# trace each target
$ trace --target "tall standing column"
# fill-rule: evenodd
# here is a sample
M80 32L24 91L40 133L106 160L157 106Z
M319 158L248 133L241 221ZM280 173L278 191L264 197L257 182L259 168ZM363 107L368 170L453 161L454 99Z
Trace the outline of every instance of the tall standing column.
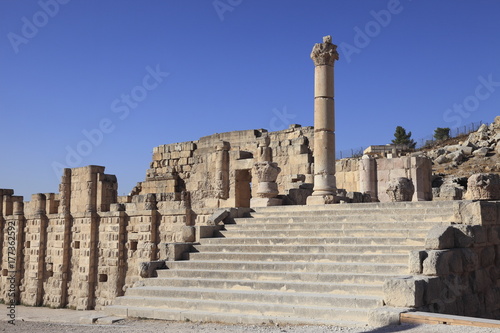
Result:
M335 165L335 121L334 98L334 62L339 59L339 55L336 50L337 46L333 44L331 36L327 36L323 38L323 43L316 44L312 50L311 57L315 65L315 94L314 117L314 183L313 194L307 200L308 205L331 203L336 202L335 198L336 192Z

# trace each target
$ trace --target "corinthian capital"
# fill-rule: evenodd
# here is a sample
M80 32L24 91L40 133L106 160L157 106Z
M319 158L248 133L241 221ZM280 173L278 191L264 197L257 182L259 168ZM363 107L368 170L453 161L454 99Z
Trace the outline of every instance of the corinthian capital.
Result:
M339 55L337 51L337 45L332 44L332 40L331 36L325 36L323 39L323 43L316 43L312 51L311 57L314 62L315 66L328 65L333 66L335 60L339 60Z

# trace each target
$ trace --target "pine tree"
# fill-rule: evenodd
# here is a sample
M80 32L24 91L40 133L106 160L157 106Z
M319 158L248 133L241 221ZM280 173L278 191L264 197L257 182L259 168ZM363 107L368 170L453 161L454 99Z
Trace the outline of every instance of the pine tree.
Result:
M412 134L410 130L410 132L406 133L406 131L403 127L399 126L397 126L394 135L395 139L392 140L392 143L398 145L407 145L409 148L414 149L416 145L416 143L411 137Z
M439 141L448 139L449 137L450 139L450 128L439 128L439 127L435 129L434 138Z

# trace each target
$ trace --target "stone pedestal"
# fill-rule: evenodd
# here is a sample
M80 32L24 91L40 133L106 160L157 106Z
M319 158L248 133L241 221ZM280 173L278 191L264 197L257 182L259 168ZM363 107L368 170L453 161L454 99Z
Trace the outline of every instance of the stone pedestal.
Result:
M315 45L311 54L311 57L315 65L315 94L314 117L314 186L312 196L308 198L307 204L312 205L330 203L335 203L337 200L330 198L336 196L335 161L335 122L334 99L334 62L340 58L336 50L337 46L332 43L331 36L327 36L323 38L323 43Z
M254 164L255 172L257 174L258 182L258 186L256 196L257 197L251 198L250 203L251 207L260 207L282 205L282 199L276 198L279 193L278 188L276 181L278 175L281 171L277 164L269 161L261 161Z

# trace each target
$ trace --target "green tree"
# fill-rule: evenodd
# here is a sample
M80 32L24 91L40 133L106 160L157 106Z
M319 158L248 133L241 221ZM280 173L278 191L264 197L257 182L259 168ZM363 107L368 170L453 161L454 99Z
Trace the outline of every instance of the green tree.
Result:
M407 145L409 148L414 149L416 145L416 143L411 137L412 134L410 130L410 132L406 133L406 131L403 127L399 126L397 126L394 135L395 139L392 140L392 143L398 145Z
M445 140L449 138L450 138L450 128L439 128L439 127L435 129L434 138L438 141Z

